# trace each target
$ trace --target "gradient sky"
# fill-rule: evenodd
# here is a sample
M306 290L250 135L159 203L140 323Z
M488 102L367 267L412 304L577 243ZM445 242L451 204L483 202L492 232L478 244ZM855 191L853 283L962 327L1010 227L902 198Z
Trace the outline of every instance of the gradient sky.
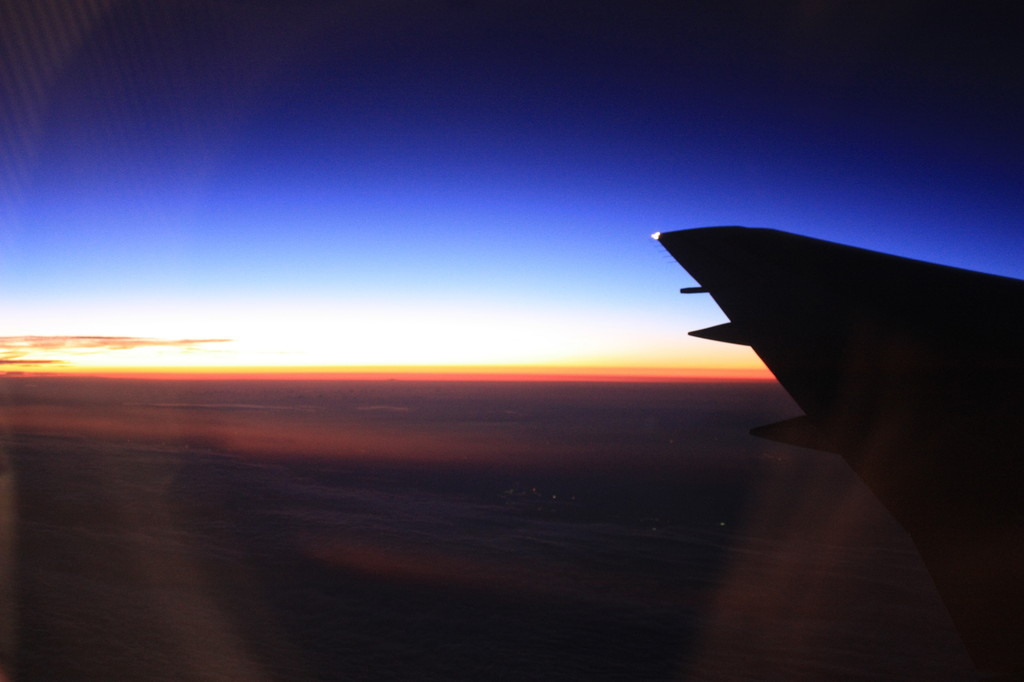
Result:
M693 282L649 235L656 231L725 224L761 226L1023 279L1024 28L1010 3L875 2L318 2L97 2L0 2L2 117L0 121L0 361L13 371L105 366L525 366L645 368L649 371L761 367L749 349L688 338L686 332L724 319L709 298L676 293Z

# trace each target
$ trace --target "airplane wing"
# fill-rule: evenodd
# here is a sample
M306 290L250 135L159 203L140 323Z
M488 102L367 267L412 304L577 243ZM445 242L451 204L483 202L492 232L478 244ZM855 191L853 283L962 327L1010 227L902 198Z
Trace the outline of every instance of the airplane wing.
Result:
M1024 406L1024 281L926 263L767 229L708 227L653 235L700 284L683 292L709 292L730 322L690 333L700 338L750 345L806 414L793 419L753 429L752 434L782 442L839 453L911 535L976 666L993 675L1024 673Z

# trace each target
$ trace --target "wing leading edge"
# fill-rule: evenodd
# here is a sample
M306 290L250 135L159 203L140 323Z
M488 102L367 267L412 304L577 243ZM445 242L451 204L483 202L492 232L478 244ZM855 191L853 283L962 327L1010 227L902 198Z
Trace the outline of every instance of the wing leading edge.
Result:
M699 337L751 346L806 415L752 430L754 435L840 454L910 533L978 669L995 674L1024 672L1024 470L1020 453L1024 435L1024 315L1024 281L941 266L771 230L736 227L711 227L656 234L656 238L714 299L730 322L691 333Z

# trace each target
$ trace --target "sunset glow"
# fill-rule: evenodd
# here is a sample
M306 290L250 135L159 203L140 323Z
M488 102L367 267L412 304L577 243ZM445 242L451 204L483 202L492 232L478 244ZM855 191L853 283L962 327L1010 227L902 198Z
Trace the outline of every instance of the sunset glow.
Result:
M686 336L686 306L679 306L679 319L650 320L625 311L620 321L592 307L555 314L548 309L495 311L480 305L458 307L426 304L410 310L391 302L377 307L314 305L268 308L262 318L241 306L234 307L235 314L220 320L213 309L193 312L166 310L157 318L143 310L122 320L109 313L95 325L144 332L138 336L81 336L66 333L0 337L0 360L9 371L56 374L187 376L208 375L280 376L297 374L322 377L363 376L398 373L413 376L512 376L633 377L638 378L767 376L764 366L749 348L707 342ZM92 326L86 316L80 314L78 323L61 327Z

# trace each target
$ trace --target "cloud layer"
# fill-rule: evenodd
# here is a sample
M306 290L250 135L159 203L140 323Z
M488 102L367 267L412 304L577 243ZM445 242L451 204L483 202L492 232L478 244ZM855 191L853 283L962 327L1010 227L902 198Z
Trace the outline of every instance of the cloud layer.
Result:
M127 350L149 347L175 347L187 352L209 350L205 344L228 342L232 339L165 339L146 337L116 336L0 336L0 365L15 365L24 366L66 364L65 359L48 357L52 354L70 354Z

